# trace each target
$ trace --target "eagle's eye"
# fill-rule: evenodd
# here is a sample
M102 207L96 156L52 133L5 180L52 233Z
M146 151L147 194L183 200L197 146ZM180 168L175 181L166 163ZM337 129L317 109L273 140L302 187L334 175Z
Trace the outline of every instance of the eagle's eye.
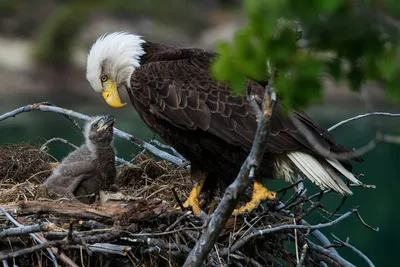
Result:
M102 82L106 82L108 80L108 76L104 74L102 74L100 78Z

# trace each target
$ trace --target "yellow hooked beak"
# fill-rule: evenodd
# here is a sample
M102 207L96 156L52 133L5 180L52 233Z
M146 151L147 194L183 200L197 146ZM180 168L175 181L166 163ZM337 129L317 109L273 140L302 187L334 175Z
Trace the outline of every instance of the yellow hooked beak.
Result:
M122 103L117 89L116 83L110 79L108 81L104 83L104 90L102 94L103 98L105 99L106 103L112 107L117 108L122 107L126 105L126 103Z

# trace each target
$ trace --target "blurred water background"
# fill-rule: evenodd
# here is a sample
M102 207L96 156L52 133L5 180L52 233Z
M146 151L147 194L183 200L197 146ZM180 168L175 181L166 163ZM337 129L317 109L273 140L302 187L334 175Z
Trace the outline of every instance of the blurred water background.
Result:
M219 0L188 1L180 0L146 0L142 1L130 0L79 1L65 0L0 0L0 114L30 103L46 101L90 115L111 113L117 118L116 127L148 141L153 135L140 119L130 105L120 109L111 109L100 96L93 91L85 78L85 66L88 49L98 36L105 32L128 31L137 33L148 39L185 46L192 46L213 50L219 40L230 40L235 32L245 21L240 5L241 1ZM354 216L346 220L324 233L329 236L331 232L343 240L350 236L350 242L371 258L377 266L394 266L400 246L398 242L400 235L398 228L400 217L398 211L400 179L400 145L382 144L365 156L365 163L356 165L355 172L364 173L363 182L377 185L376 189L354 189L355 195L349 198L340 213L360 204L360 211L369 224L380 227L380 231L376 233L362 226ZM309 115L324 126L328 127L346 118L371 111L383 111L400 112L400 107L388 102L378 86L369 85L364 88L361 95L349 92L345 84L338 85L326 83L324 101L308 110ZM53 113L31 112L0 122L0 144L26 141L35 144L40 144L53 137L62 137L78 145L83 141L81 133L63 117ZM400 134L400 119L383 117L371 117L344 125L333 132L338 141L344 145L357 148L367 143L379 129L392 134ZM138 152L138 148L117 137L115 143L119 156L128 159ZM54 143L50 147L50 153L59 161L72 150L67 145ZM339 248L340 253L358 266L365 266L364 262L346 248ZM332 211L341 202L339 197L331 196L324 206Z

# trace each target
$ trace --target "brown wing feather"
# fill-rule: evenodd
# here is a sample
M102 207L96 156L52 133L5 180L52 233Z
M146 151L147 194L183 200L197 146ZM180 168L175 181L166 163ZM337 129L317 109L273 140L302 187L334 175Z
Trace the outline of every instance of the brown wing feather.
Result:
M143 65L135 70L132 76L130 89L134 96L153 113L177 127L186 130L203 130L221 138L232 145L239 146L246 150L250 149L257 127L256 119L253 108L244 96L234 96L231 89L227 84L216 82L210 75L209 66L214 54L200 53L200 50L176 50L172 49L153 57L153 61ZM275 108L274 115L271 121L271 131L268 139L267 150L273 153L278 153L296 150L301 150L307 152L313 152L312 148L306 139L299 131L292 121L282 112L282 108L279 103ZM315 135L320 144L326 149L340 150L347 151L336 144L334 140L325 129L316 124L305 115L301 113L293 113L296 117L304 123ZM253 81L247 81L247 94L255 94L257 102L261 103L265 91L264 87ZM192 52L191 57L185 58L185 52ZM162 57L170 59L165 62Z

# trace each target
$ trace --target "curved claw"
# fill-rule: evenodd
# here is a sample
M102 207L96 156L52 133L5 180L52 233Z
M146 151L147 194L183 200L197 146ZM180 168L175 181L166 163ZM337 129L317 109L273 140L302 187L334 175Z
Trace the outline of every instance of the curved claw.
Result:
M186 208L192 207L191 208L192 210L194 215L198 217L200 217L204 211L202 211L200 207L199 198L202 188L204 184L204 181L201 181L200 183L193 188L187 200L183 203L183 207Z
M262 201L276 199L276 192L269 191L269 190L260 183L255 181L254 183L254 187L251 201L250 201L243 206L239 208L234 210L232 214L234 216L252 212L258 208Z

